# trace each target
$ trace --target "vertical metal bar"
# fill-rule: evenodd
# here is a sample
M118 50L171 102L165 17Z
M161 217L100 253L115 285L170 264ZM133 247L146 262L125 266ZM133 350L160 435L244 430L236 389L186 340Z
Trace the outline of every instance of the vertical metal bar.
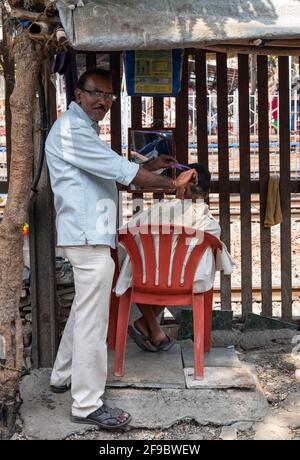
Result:
M53 365L58 345L58 334L57 311L56 288L55 249L55 232L53 198L49 179L47 166L45 160L41 177L38 188L38 195L29 213L30 241L31 276L31 293L32 315L33 339L32 349L33 367L50 367ZM50 124L54 123L56 116L56 90L50 79L50 65L45 62L43 72L47 107ZM34 162L36 167L38 159L38 149L36 149Z
M258 122L259 160L260 212L260 243L261 265L261 284L262 306L262 315L272 317L272 275L271 252L271 234L270 229L264 227L264 223L266 208L269 176L270 172L269 133L269 119L268 112L269 108L268 97L268 56L257 56L257 78L258 100Z
M96 62L96 53L94 52L87 52L86 55L86 69L88 70L95 69L97 65Z
M122 154L122 144L121 121L121 101L120 97L121 81L121 64L120 60L121 52L110 52L110 68L113 73L112 80L114 93L118 96L117 100L113 104L111 110L110 116L111 132L111 148L120 154Z
M0 181L0 193L2 194L6 194L8 191L8 182L5 181L5 182Z
M196 50L195 55L195 63L196 85L196 97L197 119L197 149L198 161L208 167L208 143L207 120L207 90L206 57L206 52L201 50Z
M142 102L141 97L137 96L133 96L132 98L131 96L131 127L137 129L142 128Z
M164 98L160 97L154 97L153 100L153 127L156 128L163 128L164 126Z
M217 53L217 105L218 113L217 117L218 129L218 166L219 170L220 222L222 232L221 236L229 251L230 249L230 194L229 171L229 159L228 136L228 94L227 71L227 54L223 53ZM221 274L221 308L227 310L231 310L231 281L229 276Z
M137 96L133 96L132 98L131 96L131 126L132 128L137 129L142 128L142 101L141 97ZM139 200L143 199L143 193L139 192L133 192L132 195L132 200L133 214L138 213L137 204Z
M153 126L156 128L163 128L164 126L164 99L155 97L153 99ZM164 194L162 193L154 193L153 196L154 200L160 200L164 198Z
M182 73L181 86L181 90L179 95L176 100L176 133L175 138L176 146L176 154L177 158L180 162L187 163L188 161L188 50L185 50L184 53Z
M239 101L239 132L240 154L240 181L241 185L240 192L241 239L241 260L242 316L245 317L248 313L252 311L252 253L251 230L251 180L250 157L249 105L249 64L248 55L244 54L238 54L238 79Z
M279 127L280 163L280 187L281 205L283 220L281 227L281 276L282 308L282 318L289 321L292 317L292 290L291 267L291 213L290 190L290 123L289 102L290 98L289 83L289 57L279 57Z

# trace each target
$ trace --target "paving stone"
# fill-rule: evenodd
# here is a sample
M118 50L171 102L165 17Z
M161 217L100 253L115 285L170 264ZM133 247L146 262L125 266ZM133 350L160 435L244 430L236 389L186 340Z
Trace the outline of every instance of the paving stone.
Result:
M194 368L184 368L184 373L186 381L186 388L216 389L237 388L252 389L256 387L256 382L250 371L245 367L236 368L220 367L206 367L204 371L204 378L201 380L194 380Z
M125 372L122 378L113 376L114 352L108 352L108 375L107 386L114 387L127 387L129 386L139 388L185 388L185 382L182 365L181 348L179 344L175 344L168 352L153 353L144 351L138 348L135 343L129 342L127 345L125 361Z
M241 367L241 363L238 358L236 352L234 348L223 348L211 348L211 351L209 353L205 353L205 367ZM194 360L193 343L182 343L181 346L183 363L184 367L194 367Z

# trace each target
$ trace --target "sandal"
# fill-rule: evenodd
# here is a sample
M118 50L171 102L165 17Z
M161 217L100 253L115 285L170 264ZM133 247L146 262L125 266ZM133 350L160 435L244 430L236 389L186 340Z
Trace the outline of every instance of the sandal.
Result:
M156 347L158 350L159 351L167 351L171 349L175 344L176 342L175 340L171 338L166 334L166 339L160 344Z
M99 426L101 428L111 430L121 428L127 425L131 420L131 415L123 410L116 408L111 408L103 404L102 406L90 414L86 417L80 417L71 415L71 421L75 423L90 424ZM119 417L125 414L129 416L123 421L119 421Z
M131 326L128 326L128 335L133 339L137 346L143 350L144 351L153 352L157 352L159 347L155 347L151 342L149 337L142 334L133 326L129 325Z

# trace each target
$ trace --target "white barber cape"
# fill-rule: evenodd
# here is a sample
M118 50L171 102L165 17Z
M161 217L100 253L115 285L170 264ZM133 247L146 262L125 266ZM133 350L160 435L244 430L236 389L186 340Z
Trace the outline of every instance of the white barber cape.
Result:
M208 205L201 200L195 203L189 200L174 199L161 201L146 210L136 214L121 230L129 225L130 226L150 224L166 224L183 225L197 229L211 234L220 239L221 230L218 221L214 218L209 210ZM212 250L208 248L203 255L196 270L194 280L194 293L204 292L211 289L214 283L215 272L221 270L227 275L231 274L233 269L236 264L230 255L224 243L222 243L222 250L218 250L215 261ZM119 247L122 248L121 258L125 257L115 289L116 296L121 296L128 288L132 286L132 267L130 257L124 251L124 249L120 243ZM173 258L178 237L174 235L173 239L169 277L170 278ZM159 243L159 239L158 235L154 235L154 241L156 252L156 260L158 260ZM191 240L184 266L197 240L195 238ZM135 236L136 241L140 250L141 250L141 243L139 237ZM144 265L144 258L143 251L141 252L142 260ZM156 273L156 280L158 277L158 273Z

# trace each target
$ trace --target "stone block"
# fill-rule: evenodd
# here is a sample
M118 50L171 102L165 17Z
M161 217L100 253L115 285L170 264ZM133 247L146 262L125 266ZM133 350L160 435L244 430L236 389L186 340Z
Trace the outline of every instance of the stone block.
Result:
M245 367L236 368L220 367L206 367L204 370L204 378L201 380L194 380L194 368L184 368L184 373L186 381L186 387L189 388L214 389L227 389L231 388L248 389L253 389L257 386L254 378L250 371Z
M244 327L244 331L253 330L263 330L268 329L272 330L285 329L297 330L297 325L276 319L272 318L266 317L252 313L248 313L245 322Z

